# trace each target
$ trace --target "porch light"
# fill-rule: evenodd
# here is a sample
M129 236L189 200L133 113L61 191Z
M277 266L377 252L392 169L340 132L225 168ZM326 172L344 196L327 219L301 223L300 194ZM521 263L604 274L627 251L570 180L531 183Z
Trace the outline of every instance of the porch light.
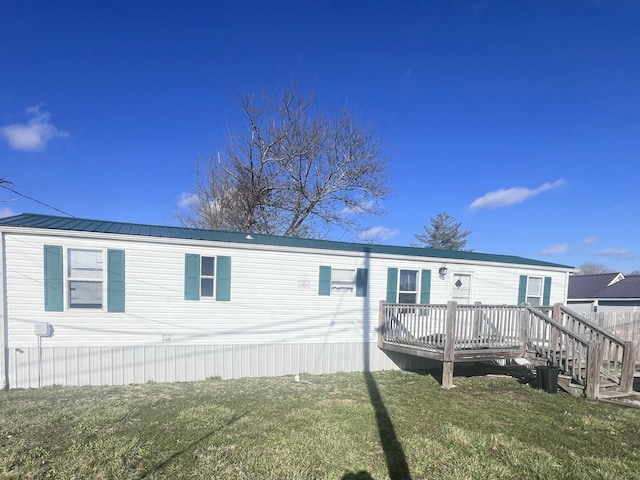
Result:
M448 271L446 264L442 264L440 268L439 269L439 275L442 277L446 276Z

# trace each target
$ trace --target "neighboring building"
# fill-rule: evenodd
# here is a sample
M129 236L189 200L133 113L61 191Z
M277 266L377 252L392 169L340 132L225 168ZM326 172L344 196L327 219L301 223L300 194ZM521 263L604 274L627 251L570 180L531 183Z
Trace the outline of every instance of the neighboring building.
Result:
M421 365L416 357L384 353L376 347L379 302L441 304L453 299L460 303L511 304L564 304L572 267L512 256L281 237L265 235L131 224L29 214L0 219L0 339L4 354L0 358L0 388L15 388L57 384L86 385L198 380L210 377L276 376L288 374L411 368Z
M621 273L606 273L602 274L572 276L569 281L569 286L567 306L578 313L596 313L610 312L631 313L640 312L640 275L634 275L626 276Z

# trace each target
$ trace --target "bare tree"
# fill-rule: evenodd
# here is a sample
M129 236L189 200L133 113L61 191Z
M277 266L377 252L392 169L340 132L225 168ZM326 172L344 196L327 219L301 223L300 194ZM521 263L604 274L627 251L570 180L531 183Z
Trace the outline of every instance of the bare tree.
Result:
M200 162L197 170L195 195L188 212L179 216L184 225L209 228L305 237L322 236L334 226L348 231L359 227L357 218L363 214L380 214L379 201L387 196L386 160L382 155L379 141L371 128L357 125L347 109L332 118L314 114L312 108L315 96L299 94L294 84L275 100L267 94L257 97L250 95L238 98L238 104L246 121L246 132L230 135L223 151L204 165Z
M604 265L596 263L584 263L579 266L577 271L574 275L590 275L608 273L614 273L615 271L608 267Z
M445 212L438 214L431 219L431 226L424 225L426 234L415 234L416 239L421 243L423 247L450 250L463 250L466 245L467 241L466 237L472 233L471 231L460 231L461 222L456 222L454 217Z

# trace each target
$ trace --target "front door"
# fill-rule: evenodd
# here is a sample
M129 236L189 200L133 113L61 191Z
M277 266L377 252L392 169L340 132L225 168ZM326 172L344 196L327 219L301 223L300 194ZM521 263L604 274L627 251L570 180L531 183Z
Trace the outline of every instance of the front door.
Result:
M454 273L452 280L452 291L451 298L459 304L469 304L471 300L471 275L469 274Z

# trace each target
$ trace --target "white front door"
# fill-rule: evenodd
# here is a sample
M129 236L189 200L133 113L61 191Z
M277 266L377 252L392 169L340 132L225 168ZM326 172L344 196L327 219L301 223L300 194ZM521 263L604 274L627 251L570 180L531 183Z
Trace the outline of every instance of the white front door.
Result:
M455 301L460 304L469 304L471 300L471 275L469 274L454 273L452 279L452 291L451 298Z

